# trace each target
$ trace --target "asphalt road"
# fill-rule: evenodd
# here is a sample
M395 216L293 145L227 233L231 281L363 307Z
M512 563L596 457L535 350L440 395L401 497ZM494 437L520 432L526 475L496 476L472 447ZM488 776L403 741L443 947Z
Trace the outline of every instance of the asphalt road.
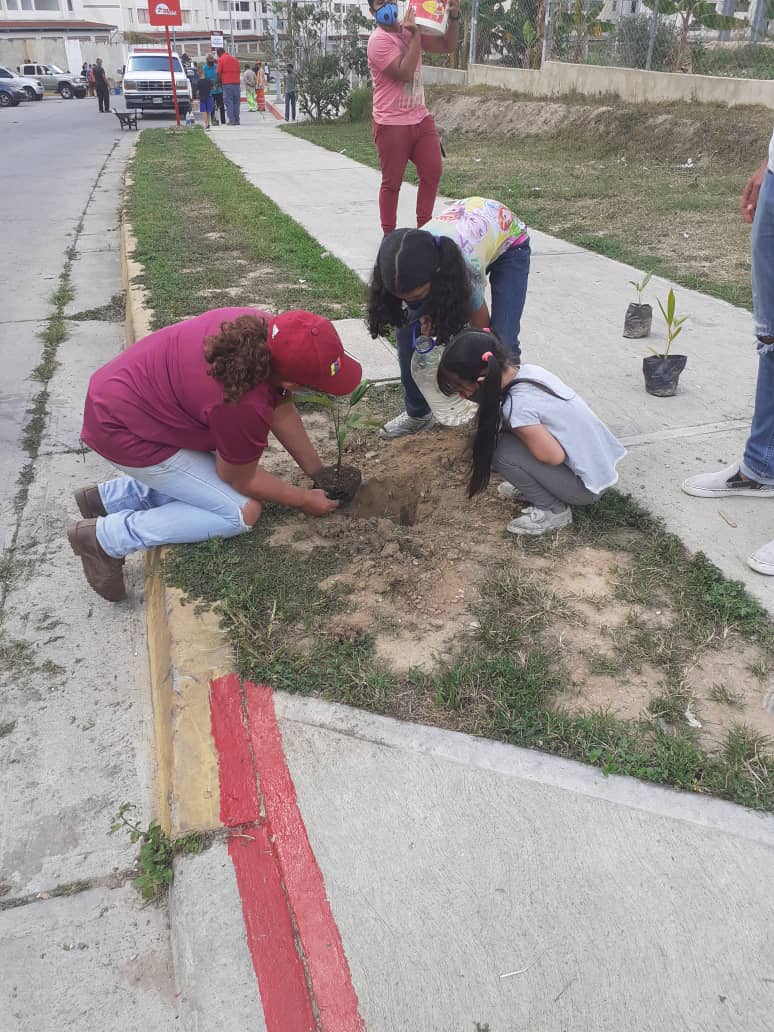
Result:
M42 346L39 335L53 309L51 300L65 261L66 251L101 168L120 130L115 116L99 114L95 98L69 101L48 97L42 102L25 102L18 107L0 109L0 223L3 228L3 304L0 313L0 537L0 552L10 545L16 524L14 505L18 475L28 458L21 444L26 411L41 386L29 377L41 358ZM154 125L167 123L167 117L153 117ZM117 106L123 107L123 98L116 98Z

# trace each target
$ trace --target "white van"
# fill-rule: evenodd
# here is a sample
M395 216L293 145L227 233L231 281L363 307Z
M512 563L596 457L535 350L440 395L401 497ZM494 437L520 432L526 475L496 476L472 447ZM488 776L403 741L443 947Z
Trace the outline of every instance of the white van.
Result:
M134 46L130 50L123 78L123 91L127 109L155 110L174 109L172 80L169 64L169 56L166 48ZM184 115L191 109L192 95L191 85L178 55L173 52L172 57L180 115Z

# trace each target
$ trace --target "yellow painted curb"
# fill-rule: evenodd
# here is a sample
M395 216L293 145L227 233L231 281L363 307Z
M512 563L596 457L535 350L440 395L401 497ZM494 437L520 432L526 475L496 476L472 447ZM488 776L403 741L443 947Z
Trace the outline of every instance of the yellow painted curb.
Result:
M157 769L157 807L161 826L173 839L190 831L206 831L219 828L219 783L216 752L210 725L209 683L212 678L234 671L233 653L219 626L218 619L210 612L197 613L193 605L183 606L181 592L166 585L161 571L162 555L158 548L146 552L145 567L147 630ZM151 332L152 313L144 289L136 280L144 268L131 257L136 248L136 241L124 216L121 227L122 274L126 293L126 340L128 345Z

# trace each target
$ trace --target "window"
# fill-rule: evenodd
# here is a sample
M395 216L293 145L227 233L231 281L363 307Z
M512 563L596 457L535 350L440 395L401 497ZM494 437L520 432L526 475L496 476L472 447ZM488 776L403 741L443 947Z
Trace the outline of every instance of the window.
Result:
M631 9L631 13L634 14L637 12L637 0L632 0Z
M67 0L67 8L69 12L73 12L73 5L72 0Z
M156 72L169 71L169 62L167 54L149 55L130 55L127 70L135 73ZM183 70L178 58L173 55L173 66L176 72L182 74Z
M134 25L134 11L130 8L127 9L129 23ZM67 1L70 2L70 0Z
M59 11L59 5L58 0L34 0L35 9L38 11Z
M249 12L250 6L248 0L237 0L234 4L234 9L243 12Z
M616 12L617 8L617 0L612 0L611 9L612 12Z
M191 23L191 10L181 9L181 16L184 23Z
M149 12L147 8L138 8L137 13L138 21L144 23L148 23Z
M249 31L252 27L252 23L250 19L238 20L235 24L236 30Z
M18 0L6 0L6 6L8 10L18 10Z

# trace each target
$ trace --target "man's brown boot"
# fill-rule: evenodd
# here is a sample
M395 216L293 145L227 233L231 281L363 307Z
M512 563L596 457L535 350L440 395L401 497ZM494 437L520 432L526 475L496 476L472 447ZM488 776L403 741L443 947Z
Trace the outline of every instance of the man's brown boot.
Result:
M74 492L75 501L82 516L86 519L93 519L106 516L107 514L101 499L97 485L93 484L80 488Z
M68 526L67 535L71 546L75 554L81 558L84 574L90 586L101 596L107 600L115 602L123 600L127 595L123 576L123 559L108 556L98 543L96 535L96 519L87 519Z

